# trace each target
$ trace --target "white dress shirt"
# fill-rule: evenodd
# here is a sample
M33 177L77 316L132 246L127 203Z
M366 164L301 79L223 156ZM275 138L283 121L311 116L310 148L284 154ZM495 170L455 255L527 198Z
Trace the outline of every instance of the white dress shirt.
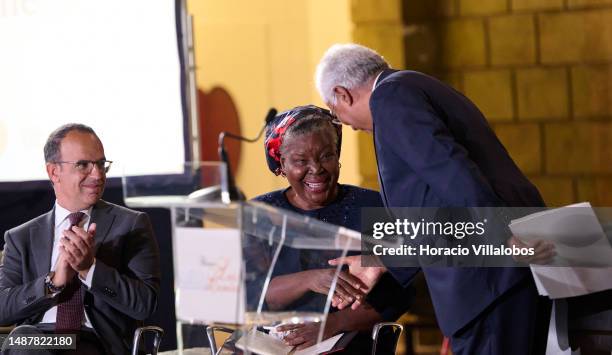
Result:
M375 89L377 83L383 71L381 71L376 77L374 81L372 87L372 91L371 89L372 93Z
M54 242L53 241L50 271L55 271L57 262L59 255L60 238L63 238L63 231L67 230L70 226L70 222L68 216L71 212L63 208L56 200L55 209ZM57 306L52 306L44 315L41 323L56 323L57 310ZM95 259L93 264L91 266L85 279L81 278L79 274L77 274L81 282L89 289L91 286L95 265ZM81 210L85 215L79 224L79 226L85 230L89 227L92 208L91 206L89 209ZM83 325L90 328L93 328L91 323L88 318L86 312L85 315Z

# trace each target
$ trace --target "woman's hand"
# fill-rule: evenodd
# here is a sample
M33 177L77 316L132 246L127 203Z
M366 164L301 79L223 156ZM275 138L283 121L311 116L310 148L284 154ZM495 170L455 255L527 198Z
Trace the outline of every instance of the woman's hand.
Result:
M344 271L340 271L337 279L334 298L350 304L361 299L365 296L364 291L368 289L365 284L356 277ZM336 270L335 268L331 268L327 269L318 269L309 271L308 286L311 291L322 294L327 295L329 292Z
M321 323L317 322L309 322L311 323L295 324L280 326L275 329L280 332L290 332L282 340L287 344L293 346L297 346L297 349L304 349L317 343ZM336 328L336 318L334 314L329 314L327 320L322 340L328 339L340 332Z
M281 310L297 300L305 294L309 292L314 292L326 295L329 293L336 269L330 268L328 269L316 269L303 271L295 273L277 276L271 280L266 297L266 303L271 310ZM338 304L341 301L348 304L358 301L365 297L364 293L365 285L357 278L341 270L337 281L334 296Z
M513 259L518 262L532 264L547 264L553 261L554 256L556 256L555 248L553 243L548 241L539 240L529 243L524 242L515 236L512 236L507 242L510 247L514 246L518 248L534 248L534 255L519 255L513 256Z

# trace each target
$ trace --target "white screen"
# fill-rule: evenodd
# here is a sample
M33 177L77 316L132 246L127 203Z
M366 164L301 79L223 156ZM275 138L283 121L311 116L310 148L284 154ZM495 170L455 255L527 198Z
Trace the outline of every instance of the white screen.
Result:
M50 132L62 124L75 122L87 124L95 130L104 144L106 158L138 175L177 173L185 160L180 81L180 62L178 52L174 0L0 0L0 181L47 180L44 167L43 146ZM120 176L123 169L113 166L108 176Z

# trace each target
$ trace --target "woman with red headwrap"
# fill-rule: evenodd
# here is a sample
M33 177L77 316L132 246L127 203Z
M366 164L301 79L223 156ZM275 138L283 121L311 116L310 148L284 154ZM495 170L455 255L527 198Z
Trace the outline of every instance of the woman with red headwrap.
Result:
M360 213L362 207L383 207L378 192L349 185L339 184L340 165L339 161L342 129L328 110L311 105L298 107L280 114L268 124L266 132L265 151L269 170L287 179L290 187L258 196L255 200L354 230L360 230ZM314 305L320 310L325 302L335 270L327 264L329 260L339 256L337 251L303 250L283 247L280 254L265 298L267 309L279 311L285 309L311 311ZM345 332L361 331L344 351L351 354L370 353L370 334L373 324L382 321L394 321L405 311L408 305L404 300L412 298L413 290L403 288L390 277L375 287L366 299L368 306L354 310L333 308L327 319L324 339ZM317 340L319 323L307 323L288 326L279 330L290 331L284 338L286 343L304 348L314 344ZM361 282L344 270L338 279L335 296L347 300L359 293L354 286Z

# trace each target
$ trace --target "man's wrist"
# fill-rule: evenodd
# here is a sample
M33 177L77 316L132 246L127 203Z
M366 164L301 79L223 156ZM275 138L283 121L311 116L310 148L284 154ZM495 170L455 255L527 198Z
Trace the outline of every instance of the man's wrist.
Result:
M55 274L55 272L51 271L46 276L44 281L46 293L49 294L54 295L62 291L65 287L65 285L56 285L53 281Z
M87 275L93 265L94 265L95 261L95 257L91 259L93 260L92 261L89 266L85 269L78 271L80 277L84 279Z
M66 283L67 282L62 283L58 281L58 279L57 272L51 271L53 272L48 273L47 276L48 277L50 282L53 283L54 286L59 287L64 287Z
M86 269L78 272L78 276L81 282L87 286L89 288L91 288L91 286L93 278L93 274L95 269L96 259L94 258L92 263L89 268Z

